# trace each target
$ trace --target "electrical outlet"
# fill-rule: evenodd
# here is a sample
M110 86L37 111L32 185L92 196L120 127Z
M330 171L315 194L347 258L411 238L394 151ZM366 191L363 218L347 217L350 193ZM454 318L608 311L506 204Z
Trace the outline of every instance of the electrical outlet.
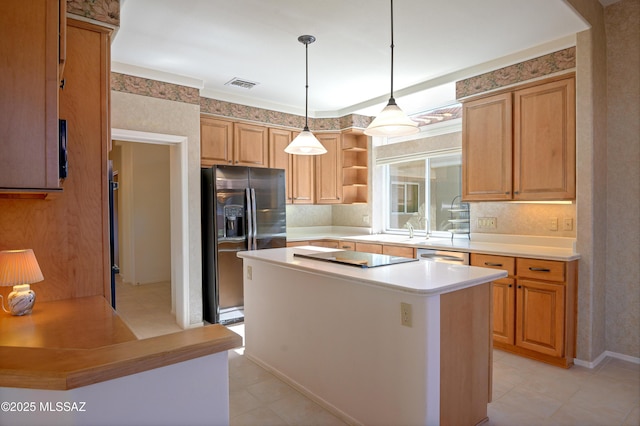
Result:
M497 229L497 218L493 217L481 217L477 219L477 225L478 229Z
M407 303L401 302L401 325L409 327L412 327L412 305Z
M550 220L550 230L553 231L557 231L558 229L558 218L556 217L551 217Z
M246 271L246 277L248 280L252 280L252 266L247 266Z
M362 218L362 222L365 224L369 224L370 220L369 215L363 215Z
M563 230L566 231L572 231L573 229L573 219L571 218L565 218L563 222Z

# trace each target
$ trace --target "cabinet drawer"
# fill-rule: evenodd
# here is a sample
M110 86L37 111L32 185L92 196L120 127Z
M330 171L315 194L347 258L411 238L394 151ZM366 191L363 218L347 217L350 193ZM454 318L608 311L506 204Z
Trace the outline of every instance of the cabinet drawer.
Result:
M339 244L338 241L332 240L319 240L317 241L312 241L311 240L310 245L315 246L329 248L338 248Z
M518 258L516 265L517 274L519 278L529 278L548 281L563 282L565 281L565 263L560 261L539 260L535 259Z
M357 242L356 245L356 251L372 253L377 254L382 254L382 244L367 243L363 243Z
M476 266L497 269L504 270L508 272L509 276L515 276L515 258L506 256L479 254L472 253L470 262L472 266Z
M404 257L411 258L415 258L415 249L412 247L404 247L389 245L383 245L383 249L382 254L394 256Z
M303 246L307 246L309 245L309 241L288 241L287 243L287 247L294 247Z
M339 248L345 250L355 250L355 242L344 241L340 241L338 247Z

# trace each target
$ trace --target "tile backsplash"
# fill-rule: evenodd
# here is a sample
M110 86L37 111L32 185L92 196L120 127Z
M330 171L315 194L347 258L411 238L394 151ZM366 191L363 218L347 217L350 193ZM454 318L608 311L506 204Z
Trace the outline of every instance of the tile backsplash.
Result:
M576 203L568 204L517 203L511 202L484 202L484 203L470 203L471 232L520 235L529 235L563 237L576 238ZM478 218L496 218L496 229L487 229L478 227ZM564 230L565 219L570 219L572 224L572 230ZM552 230L552 220L557 218L557 230Z

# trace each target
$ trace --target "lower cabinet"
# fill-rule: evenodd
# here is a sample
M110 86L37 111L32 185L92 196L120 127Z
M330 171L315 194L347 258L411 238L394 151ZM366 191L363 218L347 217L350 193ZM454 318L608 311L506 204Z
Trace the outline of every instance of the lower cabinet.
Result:
M366 252L370 253L412 258L416 258L416 249L412 247L389 245L377 243L367 243L355 242L355 250L361 252Z
M494 347L563 367L572 366L575 355L576 323L577 270L577 261L568 262L476 254L471 254L471 265L506 270L510 277L493 282L493 335Z

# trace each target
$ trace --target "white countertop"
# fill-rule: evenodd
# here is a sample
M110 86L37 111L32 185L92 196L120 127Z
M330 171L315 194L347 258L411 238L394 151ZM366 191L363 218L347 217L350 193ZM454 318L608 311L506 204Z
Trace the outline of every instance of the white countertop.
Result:
M437 262L423 261L417 261L371 268L364 268L298 257L294 257L294 253L303 253L307 254L336 250L309 246L282 248L238 252L238 257L263 261L289 268L324 275L358 281L367 284L382 287L394 291L399 291L417 294L430 295L441 294L499 279L507 276L506 271Z
M463 238L433 238L425 239L424 235L411 238L407 235L395 234L365 234L367 228L363 228L363 233L350 232L350 229L331 229L331 227L318 227L318 229L307 228L299 231L287 232L287 241L300 241L320 239L334 239L386 244L403 245L419 248L425 248L458 251L472 253L489 254L562 261L570 261L580 259L580 254L575 252L574 245L575 240L570 238L529 236L523 235L472 234L471 239Z

